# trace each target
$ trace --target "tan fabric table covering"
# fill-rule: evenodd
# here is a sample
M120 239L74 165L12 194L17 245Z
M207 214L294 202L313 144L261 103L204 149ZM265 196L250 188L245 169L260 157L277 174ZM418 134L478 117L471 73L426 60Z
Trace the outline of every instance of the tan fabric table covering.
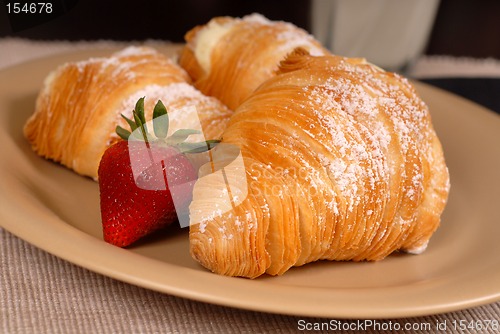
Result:
M79 267L49 254L29 244L0 228L0 333L233 333L281 333L298 332L301 319L309 323L329 322L336 319L317 319L253 312L212 305L154 292L108 278ZM110 41L73 43L63 42L35 42L17 39L0 39L0 69L31 59L64 51L97 47L116 46L120 44ZM465 320L469 321L500 320L500 302L451 313L412 318L378 320L382 325L395 327L397 323L403 328L410 326L416 328L423 324L430 324L431 333L444 333L436 327L437 323ZM459 65L458 70L465 65L478 67L491 66L499 70L500 64L493 62L448 61L448 66ZM426 73L426 67L433 64L434 59L424 59L415 65L415 74ZM449 325L447 333L477 333L473 330L452 331ZM430 331L408 330L399 333L427 333ZM340 320L344 323L356 323L362 319ZM440 58L438 68L443 68L442 63L447 59ZM365 333L376 333L372 328L367 328ZM482 333L493 333L498 331L489 330ZM356 331L346 330L342 333L352 333ZM466 73L474 73L468 67ZM154 45L154 41L145 42Z

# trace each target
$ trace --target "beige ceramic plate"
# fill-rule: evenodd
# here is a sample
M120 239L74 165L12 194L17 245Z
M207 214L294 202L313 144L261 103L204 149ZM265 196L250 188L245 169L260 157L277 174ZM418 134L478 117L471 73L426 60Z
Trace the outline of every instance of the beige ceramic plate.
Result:
M124 250L107 244L101 239L98 185L34 154L22 135L23 124L32 112L36 96L44 77L62 62L103 54L97 51L58 56L29 63L0 72L0 144L2 155L0 162L0 225L26 241L73 263L110 277L153 290L202 301L252 310L307 316L370 318L413 316L450 311L500 300L500 216L498 212L500 201L500 117L468 101L424 85L417 85L421 94L431 107L434 123L443 144L451 174L452 186L451 196L440 227L423 255L394 255L378 263L345 263L323 262L292 269L281 277L264 277L254 280L218 276L207 271L189 257L187 231L176 229L158 235L130 249Z

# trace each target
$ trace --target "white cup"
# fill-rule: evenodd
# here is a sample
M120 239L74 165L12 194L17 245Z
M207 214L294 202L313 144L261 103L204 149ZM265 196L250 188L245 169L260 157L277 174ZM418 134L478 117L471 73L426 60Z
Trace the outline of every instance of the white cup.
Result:
M336 54L349 57L361 57L378 66L391 71L404 71L419 57L424 50L432 28L439 3L439 0L313 0L312 7L312 33L326 47Z

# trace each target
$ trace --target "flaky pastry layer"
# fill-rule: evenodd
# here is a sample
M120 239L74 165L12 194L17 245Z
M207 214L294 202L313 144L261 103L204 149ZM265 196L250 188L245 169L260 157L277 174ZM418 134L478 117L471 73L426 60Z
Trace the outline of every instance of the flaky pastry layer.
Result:
M264 274L281 275L292 267L319 260L379 260L398 250L417 253L423 251L437 227L448 197L449 177L440 143L432 126L428 108L408 81L399 75L383 71L361 59L351 59L334 56L314 57L299 49L282 62L279 74L265 82L236 110L223 134L223 143L239 148L245 165L244 179L236 181L230 164L213 169L225 173L224 179L212 172L196 181L191 207L190 247L192 256L207 268L219 274L254 278Z
M207 139L219 138L231 114L230 110L214 98L205 96L189 84L191 80L184 70L166 56L151 48L143 47L129 47L109 57L101 58L94 58L84 61L64 64L48 75L37 99L35 111L25 125L24 132L33 149L37 154L60 163L80 174L96 179L100 159L106 148L119 139L114 132L117 125L127 128L127 124L120 114L130 117L138 98L145 97L146 119L151 120L153 106L160 98L170 110L184 109L185 113L178 113L171 120L171 129L186 128L195 128L199 122Z

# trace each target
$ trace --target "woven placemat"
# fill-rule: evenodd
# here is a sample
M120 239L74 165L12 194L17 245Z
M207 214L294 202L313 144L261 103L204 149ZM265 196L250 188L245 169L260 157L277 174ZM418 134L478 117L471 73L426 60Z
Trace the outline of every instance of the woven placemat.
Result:
M345 320L298 317L247 311L193 301L144 289L97 274L58 258L29 244L0 228L0 333L288 333L321 325L324 331L338 327L354 329L342 330L342 333L391 333L445 333L436 326L446 322L448 333L478 333L471 329L453 331L452 325L454 321L481 322L485 325L487 320L500 320L500 302L452 313L422 317L378 320L370 326L366 319ZM402 328L401 332L388 329Z

